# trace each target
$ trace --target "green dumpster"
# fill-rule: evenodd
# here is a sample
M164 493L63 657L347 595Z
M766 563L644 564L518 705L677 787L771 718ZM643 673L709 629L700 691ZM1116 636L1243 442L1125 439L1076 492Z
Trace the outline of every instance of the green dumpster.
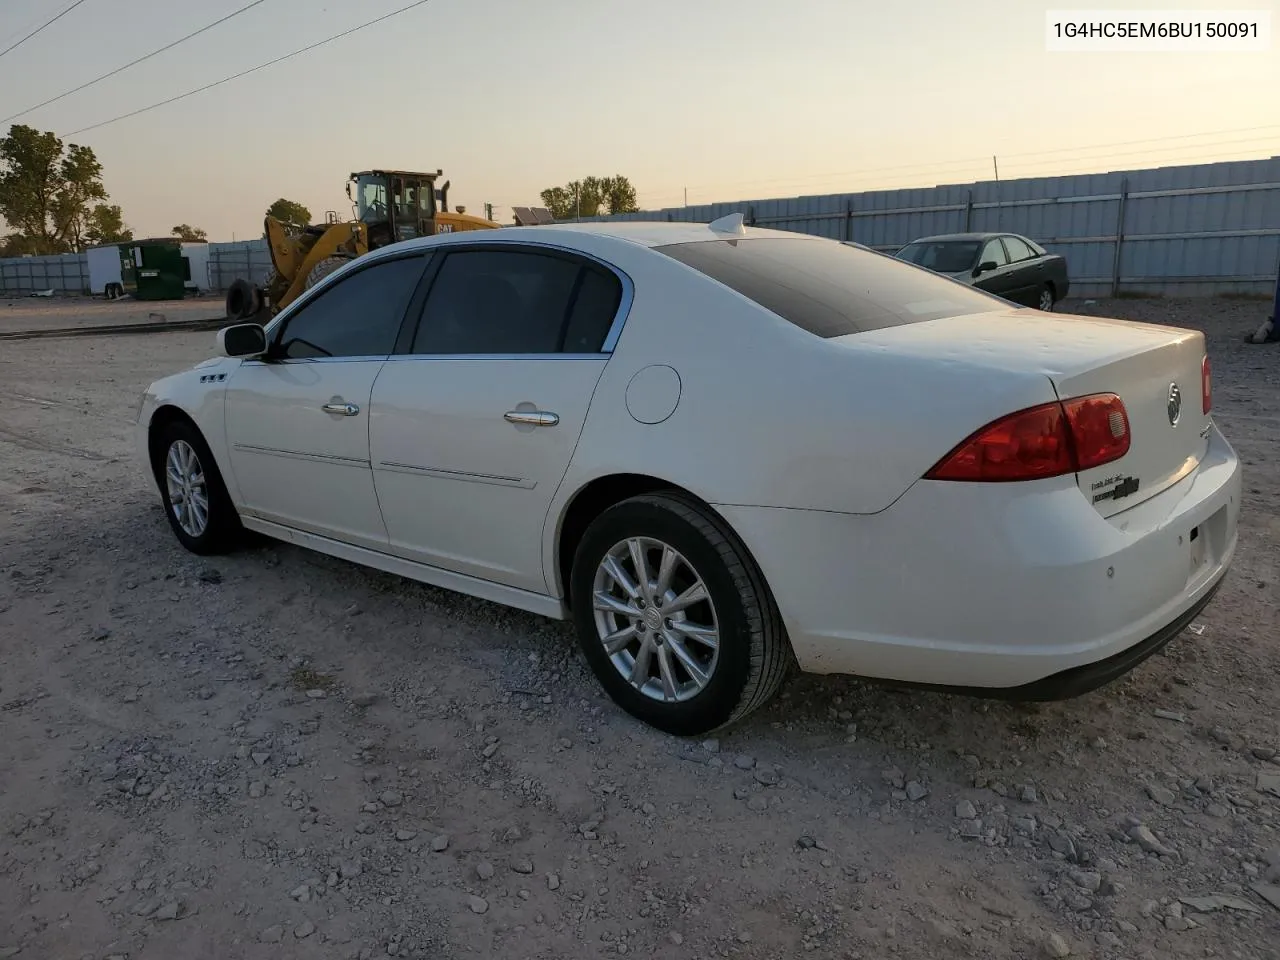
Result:
M185 297L185 283L189 266L182 254L179 240L158 239L138 241L131 246L136 275L136 300L179 300Z

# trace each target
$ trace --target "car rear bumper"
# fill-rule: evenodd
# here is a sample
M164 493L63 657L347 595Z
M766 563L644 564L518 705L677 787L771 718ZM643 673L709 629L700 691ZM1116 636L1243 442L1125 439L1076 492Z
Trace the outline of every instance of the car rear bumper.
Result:
M1082 693L1120 676L1181 631L1212 597L1231 563L1236 545L1241 483L1239 460L1215 426L1211 430L1207 452L1197 469L1168 490L1111 518L1102 518L1081 493L1073 476L1016 485L919 481L888 509L871 516L751 507L718 507L751 549L772 588L801 667L813 673L839 673L1030 699L1052 699Z

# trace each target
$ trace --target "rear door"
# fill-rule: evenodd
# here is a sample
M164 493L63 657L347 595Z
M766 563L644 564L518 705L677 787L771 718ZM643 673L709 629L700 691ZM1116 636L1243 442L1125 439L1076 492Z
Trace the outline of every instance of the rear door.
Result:
M374 480L393 553L416 561L543 595L549 590L543 568L543 531L548 509L576 446L593 393L609 355L609 334L623 302L623 281L601 264L547 248L506 243L448 248L433 278L411 347L386 363L373 391L370 448Z
M1009 257L999 237L987 241L978 259L978 265L995 264L994 269L988 269L975 278L973 286L1012 301L1015 292L1016 282L1009 264Z
M1002 238L1010 261L1010 290L1009 299L1026 306L1037 306L1044 273L1043 262L1026 242L1015 236L1007 235Z

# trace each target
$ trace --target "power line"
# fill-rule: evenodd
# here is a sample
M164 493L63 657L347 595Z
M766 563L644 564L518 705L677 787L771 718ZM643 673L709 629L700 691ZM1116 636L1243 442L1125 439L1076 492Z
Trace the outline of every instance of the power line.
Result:
M285 61L343 38L426 4L431 0L418 0L389 13L332 36L271 60L186 92L112 118L71 132L65 135L69 137L105 126L181 100Z
M154 57L223 23L261 4L267 0L254 0L251 3L183 37L96 78L58 95L12 115L0 121L0 124L4 124L94 85L112 77L136 65Z
M1007 179L1039 178L1097 173L1096 168L1091 170L1065 169L1130 157L1139 158L1174 151L1214 151L1161 158L1161 164L1201 161L1222 161L1222 148L1235 147L1233 153L1274 150L1280 147L1280 133L1269 137L1174 145L1143 150L1118 151L1096 156L1075 156L1011 164L1012 173ZM908 175L904 180L891 186L873 185L873 181L882 181L884 177L858 177L841 181L838 189L832 189L832 193L849 193L880 190L911 189L923 186L919 182L943 175L934 166ZM648 209L679 205L681 194L656 192L641 194ZM755 181L764 184L766 188L782 189L796 183L789 180ZM1021 171L1053 165L1057 170L1026 174ZM736 202L732 200L698 200L697 205L719 202ZM961 171L946 171L945 176L956 178ZM942 185L942 180L923 187ZM983 178L975 172L975 182Z
M0 57L4 56L41 32L85 2L85 0L78 0L58 14L4 50L0 52Z
M772 179L723 182L712 185L690 185L690 190L721 189L725 187L786 184L801 184L814 181L864 175L868 173L889 172L926 168L930 171L959 165L986 164L989 157L970 158L941 161L927 164L897 165L875 168L864 168L816 174L785 180ZM1110 143L1077 146L1039 151L1016 153L998 153L1002 159L1015 159L1024 157L1066 154L1076 155L1083 151L1106 149L1122 146L1190 139L1228 134L1248 133L1266 130L1280 131L1280 124L1226 129ZM661 196L680 197L681 193L674 191ZM1189 144L1187 148L1209 146L1213 144Z

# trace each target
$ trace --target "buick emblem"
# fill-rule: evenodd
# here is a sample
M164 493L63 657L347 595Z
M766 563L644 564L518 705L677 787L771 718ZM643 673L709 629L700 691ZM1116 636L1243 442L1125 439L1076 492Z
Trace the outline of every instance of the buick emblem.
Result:
M1167 412L1169 421L1172 426L1176 426L1180 418L1182 406L1182 397L1180 389L1176 383L1171 383L1169 387L1167 405Z

